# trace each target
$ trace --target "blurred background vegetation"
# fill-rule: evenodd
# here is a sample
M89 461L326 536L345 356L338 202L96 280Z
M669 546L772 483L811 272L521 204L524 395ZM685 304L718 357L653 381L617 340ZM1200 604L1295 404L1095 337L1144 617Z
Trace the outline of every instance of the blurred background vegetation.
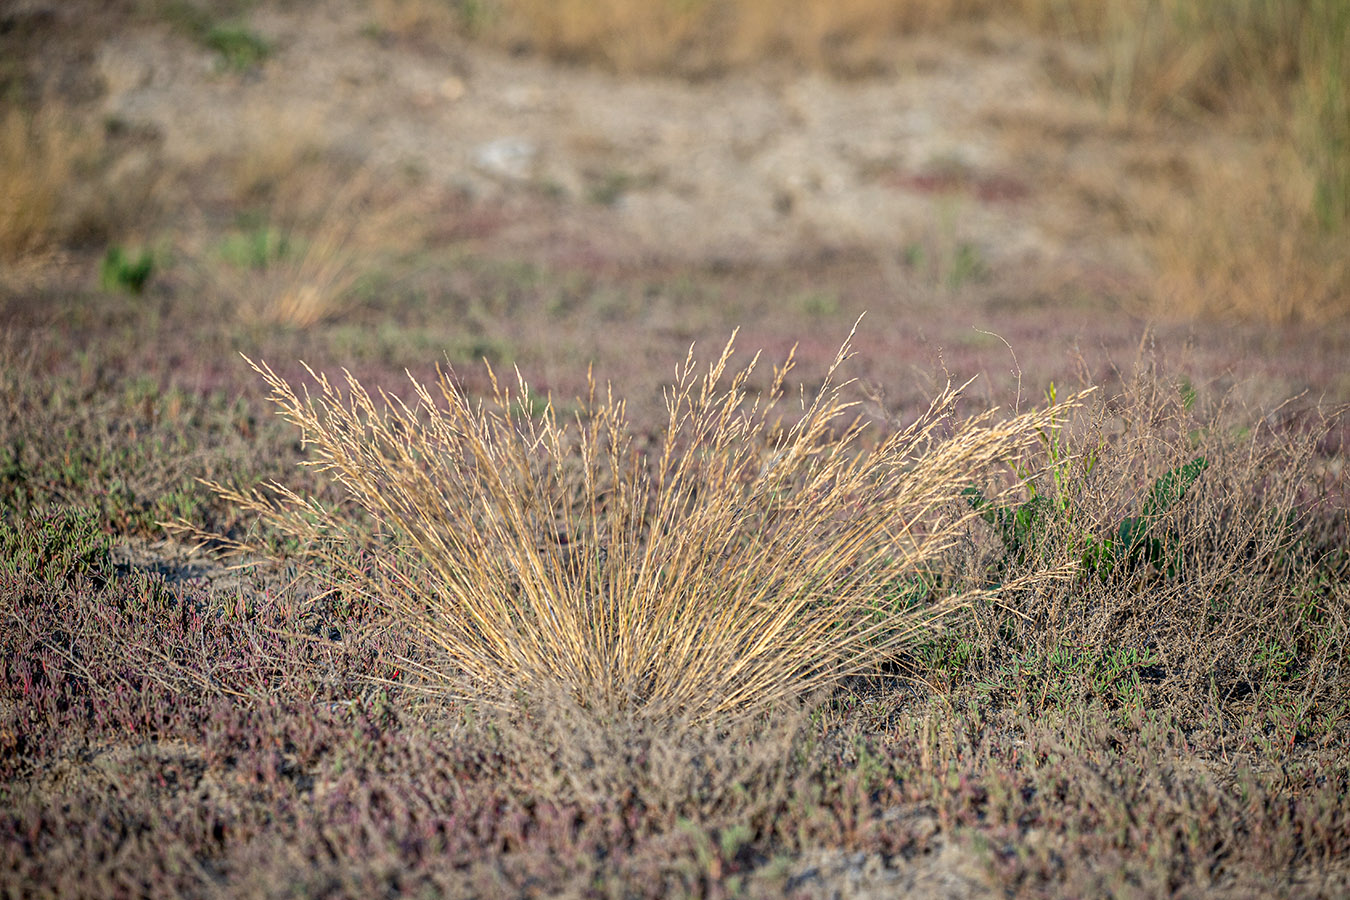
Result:
M1350 212L1350 6L1336 0L906 0L466 0L372 0L382 20L392 29L409 30L449 23L467 35L515 50L538 52L555 59L599 65L617 71L704 76L770 60L785 60L856 77L888 67L888 37L992 20L1101 50L1100 63L1077 76L1078 87L1097 98L1111 118L1222 114L1245 117L1250 128L1279 136L1297 147L1317 182L1306 214L1327 231L1344 227Z
M896 68L895 40L916 35L978 43L995 29L1048 42L1043 66L1056 83L1096 102L1104 129L1206 128L1235 140L1215 145L1212 159L1183 198L1161 178L1154 198L1132 198L1128 216L1155 269L1154 309L1201 317L1215 315L1268 322L1339 319L1350 307L1350 268L1344 248L1350 209L1350 5L1337 0L712 0L363 0L371 33L414 40L424 47L466 40L508 51L622 74L672 76L701 82L752 67L812 68L846 80L867 78ZM112 145L128 136L85 128L70 110L91 87L75 81L56 98L33 87L34 58L58 48L73 56L80 37L67 32L81 18L43 13L43 4L25 4L5 15L0 40L0 259L33 259L51 245L108 242L151 205L151 180L122 170L91 188L94 173L107 177ZM289 0L237 0L207 5L184 0L116 0L88 6L86 44L130 24L166 25L218 55L221 69L244 72L265 62L275 47L248 24L259 10L301 8ZM634 175L608 173L616 187L593 189L592 196L612 197L631 185ZM292 297L295 309L314 306Z

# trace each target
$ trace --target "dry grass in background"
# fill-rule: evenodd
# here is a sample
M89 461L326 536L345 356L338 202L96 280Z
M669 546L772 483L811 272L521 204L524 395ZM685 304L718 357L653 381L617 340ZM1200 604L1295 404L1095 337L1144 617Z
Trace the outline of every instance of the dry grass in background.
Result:
M1139 197L1139 214L1149 224L1142 243L1158 270L1153 292L1157 314L1171 318L1264 321L1272 322L1329 321L1345 313L1347 291L1350 287L1350 262L1343 251L1344 232L1328 234L1305 214L1314 207L1317 188L1314 176L1287 145L1269 141L1265 147L1198 167L1185 187L1161 185Z
M1237 133L1253 136L1262 149L1202 165L1197 195L1173 197L1162 212L1142 211L1140 224L1151 234L1150 250L1164 281L1155 295L1155 309L1171 314L1246 318L1276 322L1300 319L1323 321L1345 314L1350 278L1341 248L1350 218L1350 8L1337 0L1291 3L1203 0L1073 0L1051 3L1027 0L1020 7L1035 23L1062 37L1082 38L1102 51L1103 62L1083 79L1083 86L1101 101L1108 118L1120 121L1173 116L1185 119L1215 117Z
M249 108L236 124L238 134L236 145L217 163L216 158L222 148L206 145L199 148L202 158L220 166L227 175L227 188L240 204L276 202L279 198L291 204L298 202L297 195L330 185L316 185L312 183L313 174L328 154L329 144L320 121L312 115L303 116L281 104L273 103Z
M0 119L0 258L12 260L41 249L63 236L61 232L69 217L62 207L62 200L68 198L70 185L77 167L91 152L92 144L71 121L55 110L29 113L10 107Z
M372 543L355 521L276 485L270 496L212 485L222 496L299 541L310 557L344 573L352 591L386 608L427 653L413 666L447 694L499 702L560 692L602 716L626 710L698 720L761 709L868 670L961 599L947 597L919 609L895 601L920 568L949 548L973 513L953 502L994 461L1017 456L1033 434L1053 427L1065 404L1001 420L951 420L958 393L946 390L916 422L874 443L839 381L846 343L816 393L795 413L786 402L790 357L761 396L749 390L755 362L730 375L731 343L700 377L691 353L667 396L668 421L656 447L646 451L627 421L624 401L607 392L591 399L573 422L521 383L517 392L497 383L493 405L475 405L447 375L431 388L415 383L416 404L373 398L349 375L344 390L319 377L319 397L299 394L264 365L259 367L285 417L302 428L317 466L342 483L356 505L376 521L383 539Z
M266 186L253 182L262 211L242 218L236 227L215 247L196 246L188 248L188 254L198 260L209 294L221 297L239 320L248 323L279 324L302 327L339 315L351 306L353 289L378 255L401 249L400 241L415 242L418 231L406 221L405 207L387 197L377 197L376 182L368 171L352 172L328 165L309 163L292 171L290 177L269 177Z
M0 103L0 262L6 263L11 280L36 275L65 247L120 241L144 233L148 221L156 214L165 177L161 167L150 155L133 155L117 160L109 151L108 123L90 121L85 115L57 103L30 110Z
M1027 0L1005 5L981 0L850 0L841 4L815 0L706 0L658 2L541 3L536 0L371 0L371 15L382 28L414 36L465 30L483 40L622 70L711 73L776 57L852 74L889 66L893 49L887 36L990 19L1096 49L1096 61L1056 66L1056 79L1069 80L1100 101L1104 119L1120 122L1199 121L1243 145L1261 149L1199 164L1196 190L1134 206L1135 197L1122 196L1127 228L1141 237L1160 277L1153 308L1162 314L1323 321L1345 315L1350 279L1341 249L1350 212L1350 11L1337 0L1277 4L1250 0ZM113 179L101 128L45 109L5 112L0 183L0 254L12 260L60 242L145 240L158 171ZM324 154L316 124L290 121L278 108L264 107L241 130L264 137L224 162L236 204L259 203ZM306 321L342 305L330 299L350 287L350 277L336 261L343 241L323 238L300 274L271 273L285 284L261 290L271 297L252 318ZM252 285L232 293L253 304Z

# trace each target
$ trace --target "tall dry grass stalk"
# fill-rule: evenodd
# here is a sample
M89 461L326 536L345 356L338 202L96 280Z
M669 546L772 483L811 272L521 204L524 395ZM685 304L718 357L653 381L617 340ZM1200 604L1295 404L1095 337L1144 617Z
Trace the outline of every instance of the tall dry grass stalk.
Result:
M733 372L731 341L712 365L700 370L690 352L665 400L669 418L651 447L626 419L624 400L596 389L571 422L519 380L515 390L493 378L492 402L473 402L447 374L429 386L412 381L413 402L368 393L350 373L341 387L316 374L317 396L297 391L265 364L256 364L283 416L300 427L317 468L337 479L376 529L275 484L262 494L210 484L219 494L300 543L312 561L342 574L344 586L381 604L424 652L411 666L441 694L499 702L564 693L597 714L631 711L706 721L783 702L874 667L921 628L963 603L962 597L916 607L901 600L910 578L954 544L971 514L959 493L993 463L1018 456L1031 437L1063 418L1063 405L996 421L989 415L956 421L957 391L946 389L914 423L889 435L874 435L843 395L846 342L814 396L787 403L791 355L761 394L750 390L757 359Z

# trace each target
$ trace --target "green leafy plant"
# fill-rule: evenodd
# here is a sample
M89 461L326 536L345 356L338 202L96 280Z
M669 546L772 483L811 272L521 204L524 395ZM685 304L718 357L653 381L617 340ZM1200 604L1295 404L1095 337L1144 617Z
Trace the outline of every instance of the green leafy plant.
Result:
M291 256L294 250L291 238L282 230L266 224L258 224L229 236L220 246L220 254L228 262L241 268L263 270Z
M81 508L59 507L15 521L0 521L0 572L31 575L43 580L56 580L82 575L98 577L109 568L111 543L92 511Z
M1162 529L1159 522L1177 506L1210 463L1201 455L1169 470L1154 481L1137 515L1127 516L1102 536L1076 523L1075 490L1071 481L1070 464L1075 458L1067 444L1061 421L1042 430L1040 437L1048 462L1045 472L1053 484L1050 490L1042 490L1031 473L1015 468L1030 496L1020 504L1009 506L990 501L978 487L965 487L962 497L996 532L1005 550L997 565L999 573L1028 564L1044 552L1051 534L1061 535L1073 544L1073 552L1080 557L1082 572L1096 574L1103 582L1116 574L1131 574L1147 566L1173 577L1180 562L1173 551L1179 537L1172 531ZM1084 474L1090 474L1098 462L1099 447L1085 456ZM1187 409L1194 401L1194 389L1183 384L1181 401ZM1053 383L1046 394L1053 406L1057 391Z
M1175 575L1181 562L1173 550L1178 538L1174 530L1160 530L1158 522L1184 498L1186 493L1210 463L1203 457L1196 457L1188 462L1167 471L1154 482L1143 504L1139 515L1127 517L1118 525L1113 536L1098 539L1088 536L1082 558L1085 569L1095 572L1103 581L1118 571L1132 572L1146 565L1165 573L1170 577Z
M246 71L260 65L271 52L271 45L255 32L240 24L223 24L210 27L202 37L202 42L209 48L217 52L226 66L235 71Z
M223 66L236 71L246 71L260 65L271 52L271 45L262 37L239 21L219 21L219 17L232 17L243 11L241 5L233 0L223 3L201 5L185 0L157 0L157 14L165 21L200 45L218 53Z
M1107 536L1080 535L1082 571L1095 574L1104 581L1114 574L1132 573L1147 565L1173 576L1180 562L1172 551L1177 539L1175 532L1159 530L1158 522L1183 499L1187 491L1209 465L1205 457L1197 457L1182 465L1168 470L1153 483L1138 515L1125 517ZM978 488L968 486L963 493L966 500L986 522L995 527L1005 549L999 568L1004 571L1013 563L1024 564L1041 551L1055 517L1063 517L1069 509L1068 502L1037 491L1029 482L1032 497L1015 507L1000 506L988 500Z
M976 246L967 242L962 242L957 247L952 257L945 279L946 286L953 291L973 281L978 281L987 276L987 267Z
M1028 500L1014 506L1006 506L991 500L977 487L969 486L961 492L965 500L982 518L996 529L1005 551L997 567L1002 574L1012 565L1024 565L1040 551L1052 522L1067 522L1073 519L1073 493L1070 483L1070 466L1075 457L1063 435L1063 420L1055 420L1039 431L1038 436L1048 464L1040 478L1030 470L1015 464L1011 467L1029 494ZM1045 394L1052 407L1057 399L1057 388L1052 382ZM1085 474L1090 474L1096 463L1095 451L1086 457ZM1052 484L1048 490L1041 490L1040 479L1048 476Z
M603 172L595 176L586 193L590 202L598 205L613 206L622 198L625 193L633 187L637 179L626 171L611 169Z
M134 256L118 245L112 245L107 251L103 259L100 270L100 284L105 291L123 291L135 294L141 294L154 269L154 254L148 249L143 249Z

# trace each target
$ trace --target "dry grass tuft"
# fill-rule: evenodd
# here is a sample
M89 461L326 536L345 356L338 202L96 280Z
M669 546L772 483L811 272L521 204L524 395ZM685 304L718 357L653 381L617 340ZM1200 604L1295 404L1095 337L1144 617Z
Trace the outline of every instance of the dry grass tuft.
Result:
M1324 4L1315 2L1299 7L1252 0L1127 0L1022 0L1019 13L1034 26L1058 35L1086 40L1103 50L1103 64L1094 72L1089 85L1114 116L1169 111L1188 114L1198 109L1218 110L1269 103L1305 67L1319 64L1307 54L1308 34L1326 26Z
M369 172L342 173L324 165L293 174L286 191L272 200L270 214L233 234L221 247L205 273L211 292L221 295L236 317L243 322L307 327L339 316L352 305L353 290L374 259L401 239L416 237L416 230L400 226L403 211L395 204L375 195L375 180ZM202 247L194 255L209 256Z
M1343 235L1327 234L1317 227L1309 215L1317 189L1315 176L1286 148L1275 146L1242 158L1219 161L1198 171L1194 185L1180 199L1171 188L1144 199L1144 216L1151 221L1144 245L1159 270L1154 292L1156 313L1169 317L1258 320L1274 324L1299 321L1324 322L1344 316L1350 287L1350 264L1341 250Z
M493 378L493 400L475 403L446 374L430 387L413 382L413 404L381 393L378 403L349 373L342 389L316 374L318 396L297 392L265 364L256 364L283 416L300 427L318 468L341 482L354 505L377 524L373 541L367 524L274 484L265 494L211 485L221 496L300 542L311 561L342 573L343 588L374 600L416 638L423 655L410 665L438 694L503 703L562 692L599 716L633 711L705 721L791 701L852 674L868 672L923 627L965 601L957 596L923 604L905 599L918 569L950 548L971 516L960 495L990 464L1015 457L1075 401L997 422L987 415L958 422L953 414L960 391L946 389L914 423L886 436L874 435L844 395L839 370L849 354L846 341L816 393L792 408L785 402L790 356L762 394L750 389L756 360L733 372L731 341L711 367L697 368L691 351L666 398L667 424L650 445L628 423L623 399L595 390L571 422L520 380L515 391Z
M0 258L14 259L39 249L61 235L61 203L81 159L90 152L90 144L75 126L62 116L50 111L30 114L11 107L0 120Z

